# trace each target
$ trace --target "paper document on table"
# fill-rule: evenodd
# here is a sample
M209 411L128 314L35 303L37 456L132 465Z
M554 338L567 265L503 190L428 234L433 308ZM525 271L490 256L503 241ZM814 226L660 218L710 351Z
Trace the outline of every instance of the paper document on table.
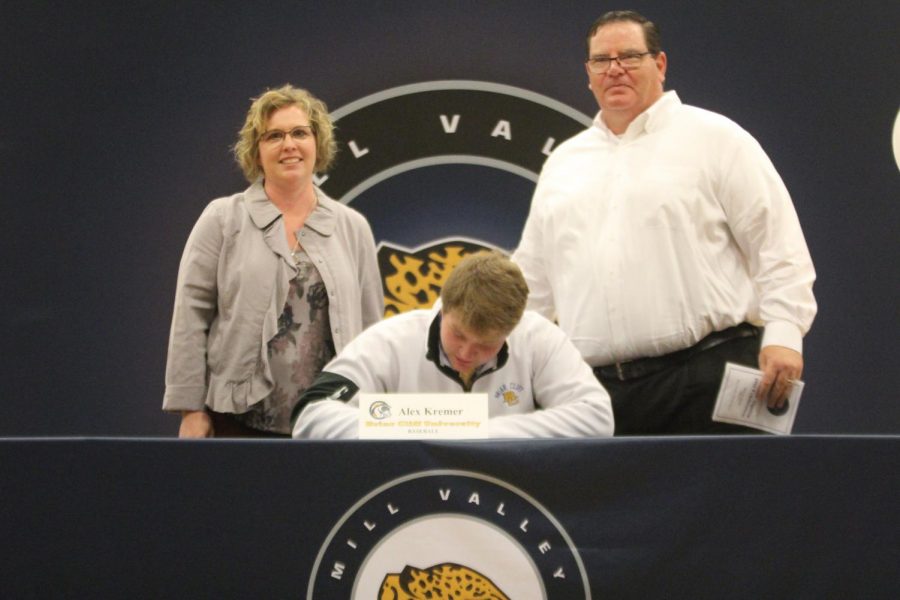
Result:
M746 426L777 434L790 434L792 429L805 382L798 380L794 382L783 407L770 409L765 402L758 399L756 393L763 376L760 370L727 362L713 414L712 420Z

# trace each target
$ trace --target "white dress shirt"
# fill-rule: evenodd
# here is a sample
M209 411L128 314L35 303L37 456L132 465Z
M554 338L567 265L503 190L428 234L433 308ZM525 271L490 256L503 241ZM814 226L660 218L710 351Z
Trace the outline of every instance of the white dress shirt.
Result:
M596 366L669 353L692 346L708 334L747 321L766 326L762 345L782 345L802 352L802 336L809 330L817 309L812 290L815 272L790 196L769 158L751 135L722 115L682 104L675 92L669 92L633 121L621 137L611 132L598 115L591 127L560 145L543 166L519 247L512 258L522 269L530 289L529 308L556 319L589 364Z

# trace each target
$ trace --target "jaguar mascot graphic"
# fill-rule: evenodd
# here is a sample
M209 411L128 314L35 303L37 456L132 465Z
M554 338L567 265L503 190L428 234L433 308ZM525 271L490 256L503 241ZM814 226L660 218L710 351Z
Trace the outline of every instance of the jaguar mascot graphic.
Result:
M438 298L444 282L454 268L464 256L481 251L490 250L504 251L473 240L455 238L451 240L441 240L420 248L411 250L385 242L379 243L378 252L379 269L382 275L385 301L385 317L420 308L430 308Z
M445 598L451 599L510 600L490 579L467 567L452 563L444 563L422 570L407 565L400 574L387 574L382 584L379 600L419 600Z

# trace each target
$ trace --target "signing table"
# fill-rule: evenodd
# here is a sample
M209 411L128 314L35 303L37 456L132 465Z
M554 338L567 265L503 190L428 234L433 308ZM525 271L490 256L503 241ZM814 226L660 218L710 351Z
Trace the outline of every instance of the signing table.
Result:
M453 577L476 583L455 598L477 597L472 590L493 588L516 600L598 598L890 598L900 593L900 520L898 514L900 436L743 436L739 437L440 442L356 441L334 442L125 439L0 439L2 586L4 597L231 598L386 598L401 586L460 585Z

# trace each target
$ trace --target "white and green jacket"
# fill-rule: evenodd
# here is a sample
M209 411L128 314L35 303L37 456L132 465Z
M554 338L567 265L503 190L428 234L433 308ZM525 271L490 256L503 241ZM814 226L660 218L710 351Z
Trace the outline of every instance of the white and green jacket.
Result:
M491 438L610 436L614 428L610 398L572 344L560 329L537 313L526 311L493 361L477 372L470 386L466 386L442 355L440 344L440 310L434 309L407 312L376 323L357 337L324 368L323 372L301 398L294 415L293 437L313 439L345 439L358 437L358 393L451 393L470 392L487 393L489 398L489 430Z

